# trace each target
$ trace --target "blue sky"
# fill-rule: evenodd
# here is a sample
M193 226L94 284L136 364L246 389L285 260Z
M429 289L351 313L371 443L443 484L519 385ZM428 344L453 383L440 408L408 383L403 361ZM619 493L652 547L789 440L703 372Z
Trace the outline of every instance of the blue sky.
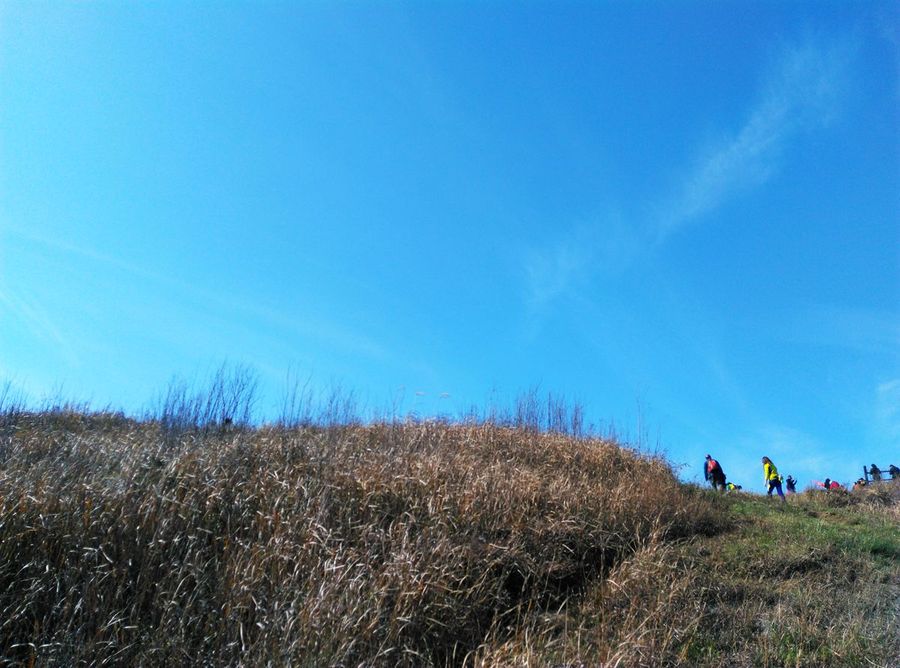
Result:
M862 464L900 461L900 11L893 2L511 3L0 3L0 373L37 401L62 387L66 396L138 411L176 375L196 378L224 360L249 364L261 375L264 410L276 410L287 369L309 376L315 388L341 382L373 407L396 400L421 414L456 411L535 386L582 401L591 420L633 435L643 429L692 480L706 452L716 455L734 481L759 489L763 454L805 486L811 479L859 477Z

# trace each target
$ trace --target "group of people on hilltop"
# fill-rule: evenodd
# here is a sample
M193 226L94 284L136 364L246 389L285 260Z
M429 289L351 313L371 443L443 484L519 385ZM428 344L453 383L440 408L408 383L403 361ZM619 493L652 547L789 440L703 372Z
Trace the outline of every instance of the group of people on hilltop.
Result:
M881 482L883 473L877 465L873 463L869 467L868 471L874 482ZM890 464L888 471L892 480L900 479L900 468L892 464Z
M724 491L740 490L741 486L726 482L726 476L720 463L707 453L704 465L705 478L715 489ZM764 456L761 461L763 468L765 485L769 496L776 492L782 501L786 501L782 486L782 477L769 457ZM796 493L796 481L790 474L787 478L787 488L789 493Z
M872 478L872 482L881 482L883 479L883 472L874 462L868 469L868 473ZM900 480L900 469L895 465L891 464L888 469L888 472L891 480ZM868 480L862 476L853 484L853 489L858 489L864 487L868 484Z
M725 473L719 462L707 454L705 459L704 466L705 479L717 490L728 491L741 490L742 486L727 482ZM761 461L763 466L764 480L769 497L775 492L784 502L785 496L782 490L782 483L783 479L771 459L764 456ZM813 481L827 491L843 488L838 482L826 478L824 483ZM882 471L873 463L868 469L874 482L882 481ZM786 479L787 492L791 494L796 493L796 480L789 474ZM900 468L892 464L888 470L892 480L900 480ZM854 489L864 486L867 481L861 477L854 485Z

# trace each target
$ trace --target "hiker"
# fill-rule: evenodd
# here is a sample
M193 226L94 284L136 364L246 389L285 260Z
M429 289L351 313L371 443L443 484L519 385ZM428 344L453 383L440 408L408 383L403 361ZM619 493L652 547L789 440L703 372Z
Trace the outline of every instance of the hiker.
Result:
M831 480L830 478L826 478L823 484L824 489L828 492L831 488Z
M870 467L869 471L872 477L873 481L878 482L882 481L881 471L874 462Z
M786 480L787 492L789 494L796 494L796 480L789 474Z
M768 457L764 456L761 461L764 469L764 480L767 487L767 495L771 496L773 491L776 491L783 502L787 501L786 500L782 490L781 479L776 467Z
M732 482L728 482L725 487L726 487L726 491L730 491L729 492L742 490L742 486L740 485L736 485Z
M723 492L726 488L726 477L722 468L719 463L708 454L707 453L705 460L705 479L711 483L714 489L720 489L720 485Z
M889 468L889 472L893 480L900 479L900 468L892 464Z
M854 483L853 488L854 491L861 489L867 485L865 484L867 484L865 479L861 477Z

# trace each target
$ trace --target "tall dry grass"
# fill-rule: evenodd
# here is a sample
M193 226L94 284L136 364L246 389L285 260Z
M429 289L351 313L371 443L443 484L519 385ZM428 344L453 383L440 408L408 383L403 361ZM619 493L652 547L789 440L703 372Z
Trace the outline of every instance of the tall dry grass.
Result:
M52 414L16 413L0 427L0 662L43 665L212 663L220 665L485 665L501 661L505 647L517 647L510 662L527 662L529 647L549 646L561 632L552 621L577 598L601 596L607 602L591 638L597 655L620 661L626 646L671 651L678 639L663 630L666 611L676 608L681 584L666 593L645 591L645 572L668 578L666 546L671 540L719 531L725 522L715 499L679 484L666 462L634 452L608 440L479 423L460 425L441 423L211 428L174 430L171 423L63 411ZM621 624L634 627L634 638L606 633ZM530 629L541 629L531 642L520 642Z

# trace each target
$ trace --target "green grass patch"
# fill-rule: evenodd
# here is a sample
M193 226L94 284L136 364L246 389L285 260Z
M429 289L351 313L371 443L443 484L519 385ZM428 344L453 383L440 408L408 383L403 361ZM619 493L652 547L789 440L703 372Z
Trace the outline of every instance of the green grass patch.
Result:
M900 585L900 527L893 516L851 499L830 500L819 495L792 497L788 503L747 495L734 495L727 498L728 510L735 520L730 532L693 543L688 549L698 556L708 586L703 593L706 615L698 631L682 648L684 661L690 665L833 666L889 665L889 657L900 655L898 624ZM713 653L712 648L724 648L722 657Z

